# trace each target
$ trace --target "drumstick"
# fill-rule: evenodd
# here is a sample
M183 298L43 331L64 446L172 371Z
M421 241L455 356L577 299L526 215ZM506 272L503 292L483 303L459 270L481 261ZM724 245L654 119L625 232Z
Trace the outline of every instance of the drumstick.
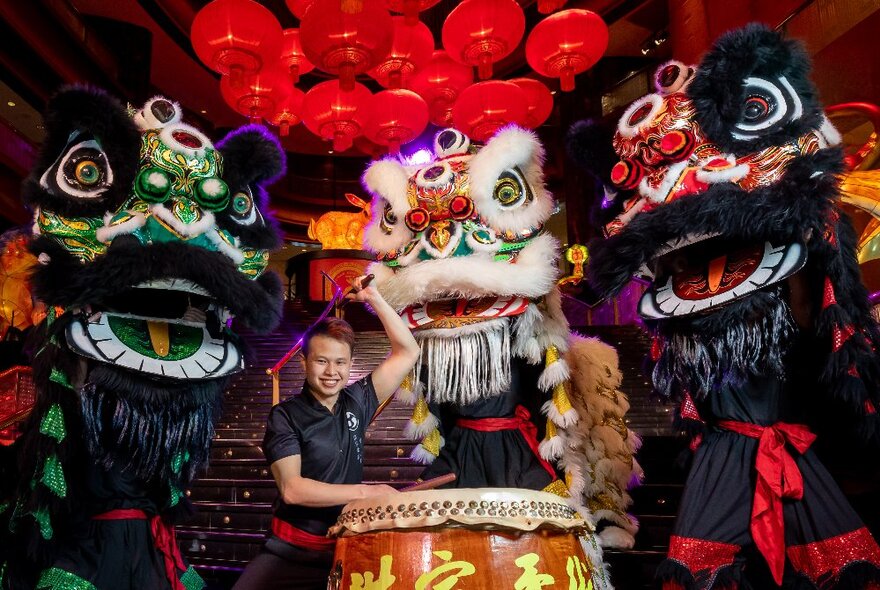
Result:
M433 489L445 484L450 483L456 480L456 476L453 472L448 474L444 475L417 483L401 489L400 492L406 492L428 490Z
M372 282L375 277L375 274L368 274L363 280L359 289L354 286L348 289L341 299L337 307L340 308L344 307L352 299L348 299L348 296L354 293L367 287Z

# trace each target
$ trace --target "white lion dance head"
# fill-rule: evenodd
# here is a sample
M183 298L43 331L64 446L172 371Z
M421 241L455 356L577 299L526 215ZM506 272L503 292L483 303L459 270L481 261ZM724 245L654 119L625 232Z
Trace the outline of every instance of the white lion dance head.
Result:
M443 451L444 439L433 411L438 404L454 409L504 395L511 387L512 364L521 363L535 367L535 380L515 385L537 401L547 420L539 452L544 459L557 464L578 506L589 506L596 522L603 519L612 523L621 545L629 545L635 526L624 511L630 500L625 488L639 468L631 458L638 438L627 430L622 417L629 404L618 390L620 379L615 351L600 342L570 335L557 290L559 242L542 229L557 205L545 186L542 170L544 150L533 132L507 126L480 147L454 128L440 131L434 141L432 162L413 166L390 158L370 165L363 182L373 195L371 221L365 231L364 245L378 257L370 269L382 294L407 322L422 346L422 361L401 388L416 407L406 433L421 441L413 456L429 464Z

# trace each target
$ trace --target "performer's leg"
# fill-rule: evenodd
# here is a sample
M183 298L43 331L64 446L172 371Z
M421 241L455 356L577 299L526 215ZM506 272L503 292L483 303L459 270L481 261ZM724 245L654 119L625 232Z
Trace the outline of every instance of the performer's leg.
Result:
M728 432L714 432L708 436L697 450L685 487L667 558L658 568L657 577L661 582L663 590L676 590L683 588L698 590L744 590L749 587L743 580L745 557L742 549L751 545L749 526L752 498L750 470L755 442L750 439Z
M234 586L232 590L326 590L328 577L332 560L328 561L327 556L322 553L301 551L303 559L283 557L263 549L248 565ZM305 553L316 553L310 557Z
M796 461L804 482L803 500L785 504L786 555L796 577L830 590L861 590L880 586L880 547L848 502L837 485L812 451L808 451L802 456L798 456Z

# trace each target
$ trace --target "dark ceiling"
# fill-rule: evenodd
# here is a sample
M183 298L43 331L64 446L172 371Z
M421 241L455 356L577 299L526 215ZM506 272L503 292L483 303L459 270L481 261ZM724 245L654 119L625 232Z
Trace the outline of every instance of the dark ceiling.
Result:
M28 214L18 201L18 186L30 167L42 135L40 114L48 97L63 83L86 82L100 86L136 106L157 93L169 96L185 107L186 119L216 139L247 121L224 104L219 91L219 77L197 61L190 45L189 29L196 12L209 0L0 0L0 157L0 229L28 222ZM763 20L805 40L817 66L814 76L826 103L853 100L880 102L880 62L870 44L864 43L865 31L876 30L880 16L880 0L773 0L569 0L564 8L587 8L601 15L610 28L610 43L603 59L588 72L578 76L575 92L556 92L554 113L538 132L546 147L548 186L565 207L569 241L582 241L590 231L586 213L592 193L588 180L565 160L562 145L565 130L577 119L617 113L631 101L649 91L647 73L674 53L678 59L695 60L715 35L749 20ZM271 188L273 206L289 240L305 241L307 221L331 209L350 209L343 193L363 194L359 179L369 159L376 156L378 147L361 138L344 154L328 154L330 146L299 125L282 142L288 153L288 176ZM524 58L523 43L495 67L494 77L501 79L533 75ZM420 15L439 43L442 21L458 0L445 0ZM299 25L282 0L261 0L286 28ZM518 0L525 10L528 31L540 19L535 0ZM298 86L304 90L329 77L318 71L304 76ZM380 87L366 77L362 81L375 92ZM542 79L554 91L558 81ZM424 144L435 130L430 128L424 132Z

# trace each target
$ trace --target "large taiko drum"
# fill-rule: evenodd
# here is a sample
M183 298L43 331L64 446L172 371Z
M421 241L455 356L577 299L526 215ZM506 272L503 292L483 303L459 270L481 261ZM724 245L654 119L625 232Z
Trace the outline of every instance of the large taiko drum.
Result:
M553 588L584 590L605 588L604 575L598 550L588 557L582 545L596 548L590 527L561 497L545 492L516 489L480 488L408 492L356 501L346 505L331 533L337 537L334 564L328 588L332 590L530 589Z

